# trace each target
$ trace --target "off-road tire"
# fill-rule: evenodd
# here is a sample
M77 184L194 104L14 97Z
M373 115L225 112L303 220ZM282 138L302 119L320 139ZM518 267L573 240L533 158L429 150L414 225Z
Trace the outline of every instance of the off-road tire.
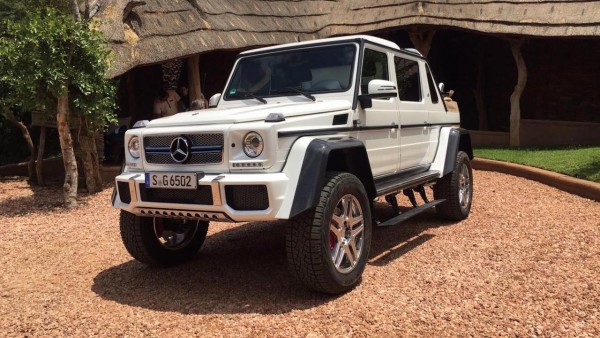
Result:
M145 264L152 266L160 266L165 267L179 265L189 260L195 256L203 244L206 237L209 222L203 221L198 222L198 226L191 240L182 248L175 250L170 250L162 246L155 234L152 217L141 217L122 210L120 214L120 231L122 240L125 247L132 257Z
M330 172L326 175L324 187L321 192L319 201L316 207L297 216L289 222L286 235L286 247L288 264L292 275L309 288L319 292L334 294L344 293L355 287L359 282L369 257L372 227L372 221L370 205L364 186L358 178L352 174L336 172ZM362 212L364 228L361 252L352 270L347 273L340 273L334 264L330 244L330 223L337 204L343 196L352 195L360 205Z
M471 163L467 154L463 151L459 151L456 158L455 165L452 172L439 179L434 186L434 195L435 199L445 199L446 201L436 206L436 212L445 219L454 221L458 221L466 219L470 212L473 196L473 179ZM461 180L461 173L464 169L468 174L468 202L461 204L460 190Z

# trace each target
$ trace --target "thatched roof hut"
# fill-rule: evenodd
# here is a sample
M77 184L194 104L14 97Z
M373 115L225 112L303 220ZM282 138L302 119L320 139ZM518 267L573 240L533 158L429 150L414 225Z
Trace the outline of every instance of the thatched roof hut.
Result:
M95 16L101 23L101 29L109 40L110 47L116 56L110 75L117 76L138 65L151 64L217 49L237 49L388 29L399 27L443 27L469 30L493 34L548 37L600 36L600 1L582 0L496 0L469 1L463 0L432 0L426 1L404 0L306 0L284 1L257 0L251 1L229 0L107 0L102 2Z
M478 130L510 131L510 144L520 144L520 134L531 144L548 144L548 137L532 140L532 135L551 135L539 132L539 120L557 120L584 123L580 125L564 125L564 137L553 137L554 143L598 143L600 138L589 139L580 137L591 133L581 131L593 121L600 122L600 99L595 93L600 67L596 61L600 45L600 0L341 0L96 0L93 13L116 56L108 76L115 77L126 73L127 110L135 118L141 118L148 109L151 89L160 85L148 82L148 67L143 70L137 66L162 64L169 60L187 59L185 77L190 89L190 99L199 97L202 90L209 95L223 87L227 70L222 66L233 61L227 51L238 51L254 47L366 32L399 41L403 47L413 46L429 57L436 72L456 89L465 127ZM525 126L531 125L532 134L521 127L521 120ZM600 124L594 130L600 135ZM213 59L200 61L200 56ZM525 107L522 121L521 106ZM509 136L502 136L505 144ZM429 55L432 45L435 52Z

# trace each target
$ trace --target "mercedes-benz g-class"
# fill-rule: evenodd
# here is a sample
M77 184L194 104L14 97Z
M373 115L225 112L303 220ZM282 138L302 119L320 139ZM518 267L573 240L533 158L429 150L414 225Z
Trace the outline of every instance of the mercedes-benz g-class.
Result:
M251 221L287 220L286 248L291 273L310 288L327 293L343 293L357 284L368 260L373 227L395 224L432 207L444 219L461 220L468 216L472 201L473 182L470 161L473 157L469 133L460 127L459 113L446 110L441 92L425 59L415 50L401 49L395 43L369 36L348 36L289 44L246 51L239 55L224 91L211 99L216 107L138 123L124 135L126 153L123 171L117 177L112 204L121 210L120 229L125 247L134 258L146 264L168 266L181 263L193 257L204 243L210 221L246 222ZM383 222L379 222L373 206L377 197L384 197L398 215ZM400 213L396 197L400 192L407 196L414 208ZM427 198L426 189L433 188L433 200Z

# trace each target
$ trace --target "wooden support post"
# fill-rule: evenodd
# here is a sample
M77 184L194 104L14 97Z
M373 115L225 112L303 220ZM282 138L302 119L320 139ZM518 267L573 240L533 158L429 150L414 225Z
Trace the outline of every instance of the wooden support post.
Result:
M517 67L518 79L513 92L510 98L510 146L520 146L520 122L521 118L520 103L520 99L526 85L527 79L527 68L522 53L521 48L525 40L522 38L518 39L513 39L509 40L513 57Z
M191 103L195 100L202 98L201 85L200 73L199 60L199 54L188 57L188 72L189 98L190 102L185 103L189 107Z
M436 31L432 29L420 29L416 28L408 32L409 33L409 37L415 48L426 58L431 48L432 40Z

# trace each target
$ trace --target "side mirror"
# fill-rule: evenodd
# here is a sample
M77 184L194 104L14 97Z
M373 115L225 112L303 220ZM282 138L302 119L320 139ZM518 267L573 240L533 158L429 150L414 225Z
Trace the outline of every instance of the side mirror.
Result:
M396 86L393 82L385 80L371 80L368 85L368 94L372 96L372 98L386 98L393 97L398 95Z
M438 85L438 87L441 93L444 93L445 86L443 82L440 82Z
M393 82L385 80L371 80L368 84L368 93L358 96L358 100L363 108L372 108L372 98L388 98L397 97L398 95L397 87Z
M218 103L219 102L222 95L221 93L217 93L210 97L208 105L210 109L211 108L217 107Z

